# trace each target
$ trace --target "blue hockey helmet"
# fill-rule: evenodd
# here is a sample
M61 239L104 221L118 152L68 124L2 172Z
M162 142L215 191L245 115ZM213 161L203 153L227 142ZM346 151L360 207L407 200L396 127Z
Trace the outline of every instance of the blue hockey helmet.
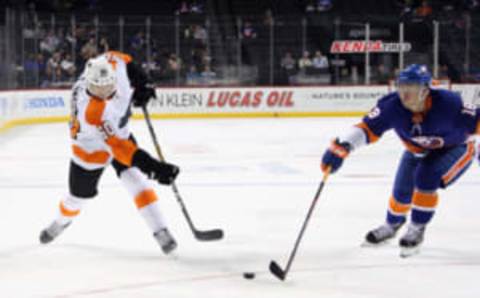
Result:
M431 82L432 78L430 73L428 70L426 65L415 64L411 64L401 71L398 76L397 80L397 84L414 84L425 85L429 86Z

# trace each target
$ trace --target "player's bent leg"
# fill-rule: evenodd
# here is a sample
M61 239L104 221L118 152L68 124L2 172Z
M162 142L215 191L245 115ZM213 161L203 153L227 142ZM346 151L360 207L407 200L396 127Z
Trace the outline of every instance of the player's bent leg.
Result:
M390 197L389 204L387 215L386 222L380 226L368 232L365 239L368 244L379 244L384 242L390 239L395 237L398 230L402 227L406 220L406 216L410 209L410 204L411 196L409 191L404 192L394 191L394 195ZM398 199L394 196L395 194L401 199Z
M397 232L401 227L404 224L392 225L386 223L368 232L366 236L365 237L366 244L371 245L375 245L383 243L392 238L394 238Z
M402 249L401 256L408 256L418 252L419 246L423 243L426 226L429 224L434 216L439 199L436 190L439 188L446 188L462 176L471 164L475 154L473 144L469 143L436 153L432 154L424 159L419 166L416 176L416 189L413 198L413 203L411 215L411 222L405 235L401 238L399 243Z
M92 170L86 170L72 162L71 161L69 175L69 190L70 192L59 204L56 218L53 221L48 227L41 231L39 239L42 244L46 244L52 241L62 233L80 213L83 208L89 199L95 197L98 191L97 190L98 182L104 169Z
M60 202L58 214L56 218L48 227L41 231L40 237L40 241L42 244L46 244L54 240L58 236L70 225L74 218L78 216L83 206L86 201L85 199L76 198L70 195Z
M386 218L386 222L380 226L368 232L365 238L367 244L374 245L382 243L394 237L398 231L405 222L410 209L414 183L414 173L419 160L407 150L403 155L397 170L393 191L393 194L390 198Z
M160 205L158 201L158 198L148 180L142 172L139 169L132 167L121 171L120 175L120 179L125 187L132 196L139 212L153 233L154 237L159 244L165 254L172 252L178 245L168 229L164 217L160 210Z
M426 226L430 221L434 215L435 209L438 203L438 194L434 191L417 190L417 189L412 197L413 204L411 216L411 221L405 234L400 239L399 244L402 249L401 254L402 257L407 257L417 253L419 246L423 243Z

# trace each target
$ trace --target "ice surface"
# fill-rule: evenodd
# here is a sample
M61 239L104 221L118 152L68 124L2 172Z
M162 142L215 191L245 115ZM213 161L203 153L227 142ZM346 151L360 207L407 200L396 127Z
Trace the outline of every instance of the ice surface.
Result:
M154 122L165 156L182 168L178 185L195 223L201 229L223 227L227 237L221 242L203 243L194 240L168 186L156 186L170 226L179 243L176 257L165 257L111 169L106 172L101 182L99 196L92 200L73 225L53 243L42 247L38 242L38 234L53 218L60 199L66 191L69 154L68 129L66 123L16 128L0 136L0 297L163 297L167 298L188 297L226 298L339 297L480 297L480 198L479 169L476 163L452 188L441 192L441 201L436 217L427 230L426 241L419 256L401 260L396 240L380 248L360 248L364 235L369 229L383 222L394 173L402 146L393 134L386 134L379 143L361 149L350 156L341 172L330 177L307 231L287 282L279 282L267 270L271 258L284 265L320 179L319 161L325 148L334 136L358 120L353 118L325 119L280 119L171 120ZM154 153L144 121L132 122L132 129L140 144ZM257 272L256 280L243 280L242 271Z

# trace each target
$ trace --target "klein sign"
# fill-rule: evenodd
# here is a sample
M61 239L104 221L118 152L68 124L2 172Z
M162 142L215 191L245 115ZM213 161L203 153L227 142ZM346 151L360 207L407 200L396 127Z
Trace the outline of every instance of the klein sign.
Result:
M338 40L333 42L330 49L330 53L335 54L342 54L363 53L367 52L376 53L395 53L403 51L404 52L409 52L411 49L411 43L388 43L380 40L367 42L362 40Z

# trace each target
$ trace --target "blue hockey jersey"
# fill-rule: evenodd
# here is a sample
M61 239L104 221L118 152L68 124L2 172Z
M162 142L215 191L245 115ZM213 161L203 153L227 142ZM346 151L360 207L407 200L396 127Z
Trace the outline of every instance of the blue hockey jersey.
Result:
M480 115L480 111L474 107L464 103L459 95L448 90L432 89L428 97L425 102L425 110L420 113L411 112L402 105L400 98L397 92L391 93L380 99L375 107L364 117L362 122L356 126L363 129L367 136L368 142L374 142L386 131L393 128L410 152L421 154L433 150L452 147L466 142L469 137L477 131Z

